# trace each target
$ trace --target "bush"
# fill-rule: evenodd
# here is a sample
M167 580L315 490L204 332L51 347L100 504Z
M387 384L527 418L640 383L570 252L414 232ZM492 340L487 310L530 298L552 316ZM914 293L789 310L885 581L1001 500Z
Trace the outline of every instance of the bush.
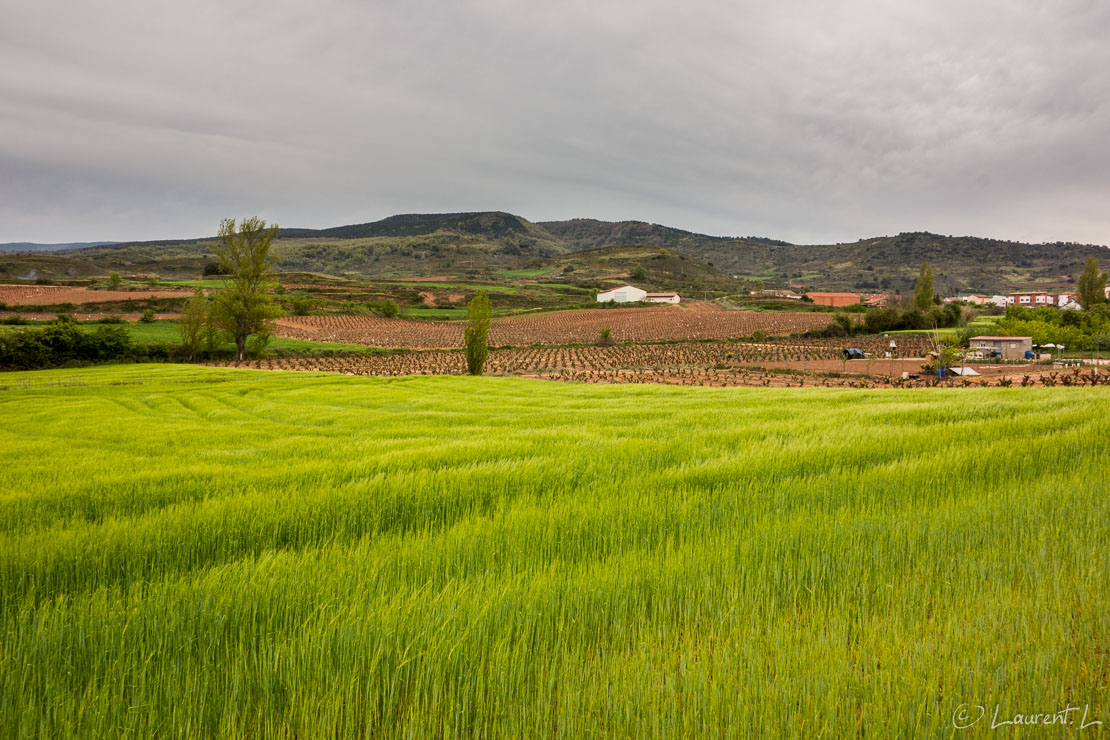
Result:
M145 323L153 323L156 319L156 315L153 309L147 308L149 309L144 310L139 320L140 322Z
M121 317L117 316L107 316L102 318L97 321L98 324L122 324L126 323Z
M46 326L23 329L19 331L0 334L0 369L39 369L110 360L127 359L135 355L129 331L123 326L102 325L91 331L85 329L70 317L63 315Z
M373 312L384 317L393 318L399 316L400 312L398 304L394 301L390 299L382 299L384 300L368 302L367 307Z
M302 291L296 291L292 294L291 309L293 314L299 316L306 316L311 308L311 303L306 293Z

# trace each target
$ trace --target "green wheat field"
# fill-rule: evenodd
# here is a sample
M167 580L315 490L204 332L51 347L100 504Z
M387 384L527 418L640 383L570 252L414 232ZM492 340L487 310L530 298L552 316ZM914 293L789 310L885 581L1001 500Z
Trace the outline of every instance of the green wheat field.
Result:
M133 366L0 374L0 737L567 737L963 737L951 721L962 705L1000 707L1000 717L1086 706L1090 716L1110 726L1110 395L1105 388L857 390L574 385L522 379L438 377L384 379L188 367ZM990 736L986 719L969 732Z

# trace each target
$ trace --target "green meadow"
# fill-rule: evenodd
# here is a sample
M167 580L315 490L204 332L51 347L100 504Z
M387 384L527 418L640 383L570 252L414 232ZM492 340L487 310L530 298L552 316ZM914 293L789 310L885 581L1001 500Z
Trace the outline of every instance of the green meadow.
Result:
M964 706L989 708L971 733L986 737L996 704L1002 718L1089 705L1088 716L1110 724L1110 546L1110 392L1103 388L857 390L578 385L510 378L430 377L388 379L172 366L127 365L0 376L0 737L843 737L910 738L960 735L951 722Z
M125 325L131 335L132 341L142 343L159 342L180 345L182 341L179 322L175 320L161 319L150 322L130 322ZM279 337L271 337L266 346L266 350L297 351L339 350L351 352L365 351L366 347L361 345L310 341ZM226 349L235 347L232 343L225 341L220 344L220 348Z

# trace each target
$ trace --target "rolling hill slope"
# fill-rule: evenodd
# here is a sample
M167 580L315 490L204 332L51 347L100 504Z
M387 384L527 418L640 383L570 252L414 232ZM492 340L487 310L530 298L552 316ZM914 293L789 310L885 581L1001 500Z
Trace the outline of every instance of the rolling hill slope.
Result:
M399 215L373 222L322 229L285 228L273 247L283 269L353 276L449 275L466 278L483 278L510 271L549 273L560 258L598 248L629 247L663 248L696 259L712 270L773 286L793 285L813 289L889 292L910 290L922 260L933 263L938 293L999 292L1036 287L1049 289L1071 287L1089 255L1110 263L1107 247L1069 243L1037 244L912 232L839 244L797 245L769 238L712 236L638 221L606 222L588 218L534 223L505 211ZM198 274L214 257L214 237L195 239L113 244L34 254L5 254L0 260L0 278L34 276L61 278L118 272L186 276ZM631 253L624 263L609 254L613 274L629 272L643 256Z

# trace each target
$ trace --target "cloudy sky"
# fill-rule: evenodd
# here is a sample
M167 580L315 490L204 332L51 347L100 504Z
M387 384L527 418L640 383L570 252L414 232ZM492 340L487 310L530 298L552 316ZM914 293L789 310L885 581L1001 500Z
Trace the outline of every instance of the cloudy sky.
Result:
M285 226L322 227L375 220L395 213L504 209L536 221L577 217L645 220L713 234L771 236L797 242L834 242L914 230L1018 239L1110 243L1110 8L1106 0L693 0L443 1L375 2L340 0L296 1L0 0L0 242L170 238L212 234L222 218L257 214Z

